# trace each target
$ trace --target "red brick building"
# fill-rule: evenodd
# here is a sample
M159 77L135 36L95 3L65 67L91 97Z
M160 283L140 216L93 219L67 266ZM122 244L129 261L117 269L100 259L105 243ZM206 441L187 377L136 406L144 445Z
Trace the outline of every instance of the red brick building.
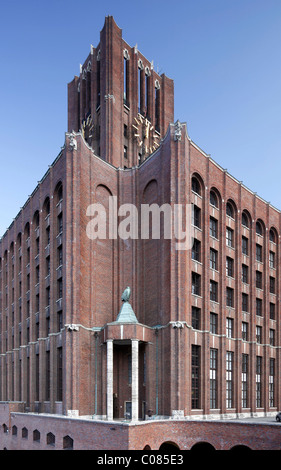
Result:
M176 441L169 434L180 436L177 441L180 448L190 448L208 428L194 419L217 420L249 416L274 416L281 407L280 272L280 212L226 172L191 140L184 123L174 122L174 96L173 81L164 75L158 76L152 65L137 49L127 44L112 17L107 17L96 48L92 48L78 75L68 86L68 128L64 147L0 241L0 397L4 447L25 449L32 433L37 446L39 434L46 433L46 447L54 444L55 429L60 429L67 424L66 447L83 448L114 448L110 430L114 421L118 434L131 433L131 439L124 438L118 448L141 448L162 445L153 441L153 432L163 434L163 442ZM114 237L126 215L126 204L134 206L139 214L143 205L192 207L192 219L186 229L193 232L194 242L191 249L178 249L178 238L165 236L163 223L160 228L160 237L142 237L139 225L133 237ZM95 239L91 227L94 215L93 204L99 204L104 210L106 235ZM104 438L93 443L82 441L83 427L105 428ZM272 424L269 435L266 446L277 448L281 429ZM191 420L198 436L191 442L180 433ZM132 291L130 302L121 302L121 295L127 285ZM242 443L233 436L228 448ZM133 426L117 423L123 419L132 420ZM248 429L250 448L256 446ZM209 442L215 423L209 423ZM224 437L227 423L220 423ZM146 429L152 441L143 438ZM122 208L115 220L116 208ZM236 435L229 423L229 432ZM15 433L6 434L13 427ZM14 440L20 434L21 442Z

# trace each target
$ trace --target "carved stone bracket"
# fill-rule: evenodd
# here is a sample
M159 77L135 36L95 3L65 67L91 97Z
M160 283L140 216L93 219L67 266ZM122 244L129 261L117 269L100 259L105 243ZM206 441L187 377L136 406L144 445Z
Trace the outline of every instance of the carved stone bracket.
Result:
M68 324L70 325L65 325L67 326L67 330L70 331L79 331L79 326L75 324Z
M171 322L172 327L175 329L175 328L179 329L183 329L185 324L185 322L179 321L174 321L176 322Z

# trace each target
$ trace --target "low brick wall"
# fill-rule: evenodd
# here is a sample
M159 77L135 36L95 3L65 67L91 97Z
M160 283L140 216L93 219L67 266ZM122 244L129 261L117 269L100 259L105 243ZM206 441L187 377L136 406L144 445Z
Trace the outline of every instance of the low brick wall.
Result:
M172 443L182 450L190 450L195 444L202 442L210 444L217 450L228 450L238 445L244 445L253 450L281 450L281 425L277 423L262 424L258 423L221 421L161 420L144 421L135 424L122 422L116 422L97 421L90 419L68 417L64 416L27 413L21 413L22 403L0 403L0 449L17 450L61 450L69 446L76 450L142 450L146 448L157 451L163 443Z

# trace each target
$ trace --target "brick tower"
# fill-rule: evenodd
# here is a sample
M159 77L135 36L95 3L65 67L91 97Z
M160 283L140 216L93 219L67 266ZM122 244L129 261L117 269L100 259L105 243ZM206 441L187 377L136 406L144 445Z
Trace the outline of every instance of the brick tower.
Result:
M117 168L131 168L136 166L157 148L168 127L169 123L173 121L173 109L174 105L173 82L164 75L160 76L155 72L153 65L138 51L137 47L131 47L122 39L122 31L118 27L112 17L107 17L100 35L100 43L96 48L92 47L91 52L84 63L80 68L80 76L75 78L68 86L68 132L81 130L88 144L94 149L95 153Z
M21 425L25 436L29 426L33 426L36 439L41 425L50 435L55 422L59 433L63 415L84 417L103 429L104 421L162 419L165 439L171 441L171 429L180 436L181 447L190 448L183 420L273 415L281 405L280 235L281 231L280 212L229 174L191 140L184 123L174 122L174 93L172 80L155 72L153 65L135 48L127 44L113 18L107 16L97 47L91 47L89 55L68 87L68 130L63 148L0 240L0 397L3 428L7 419L6 403L15 411L14 427ZM115 440L110 440L113 427L107 427L108 444L144 448L149 440L143 426L135 426L135 443L124 444L121 426ZM166 236L165 211L174 216L179 207L183 210L183 222L172 226L171 236ZM80 420L75 429L76 448L84 448L88 426ZM179 249L180 231L193 236L193 245ZM149 208L148 231L143 237L142 207ZM152 445L160 445L157 424L150 426ZM153 221L159 217L158 236L153 231ZM45 413L40 425L33 414L27 413ZM97 211L103 223L101 233L97 228ZM134 225L130 217L134 208L138 223ZM96 449L104 445L95 434ZM186 218L192 206L191 219ZM56 421L47 417L56 414Z

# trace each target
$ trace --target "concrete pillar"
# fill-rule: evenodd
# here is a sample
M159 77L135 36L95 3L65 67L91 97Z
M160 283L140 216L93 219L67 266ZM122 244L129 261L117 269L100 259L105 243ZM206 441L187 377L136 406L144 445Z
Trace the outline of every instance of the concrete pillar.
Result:
M113 340L111 339L107 341L107 419L109 420L113 420Z
M138 420L139 414L139 341L137 340L133 340L131 341L132 349L132 421L134 421Z

